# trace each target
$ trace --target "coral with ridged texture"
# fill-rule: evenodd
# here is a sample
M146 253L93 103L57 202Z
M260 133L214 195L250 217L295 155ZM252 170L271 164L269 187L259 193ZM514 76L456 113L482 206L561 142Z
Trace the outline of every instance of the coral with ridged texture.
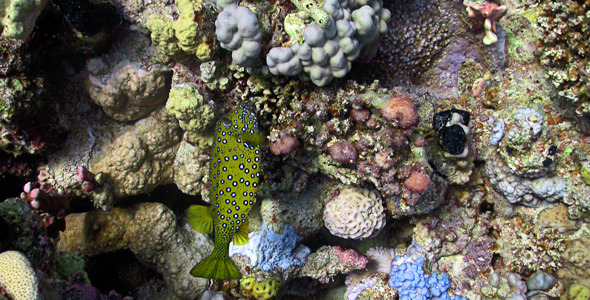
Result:
M0 288L3 288L12 299L17 300L33 300L40 299L38 287L38 282L33 267L26 257L21 253L17 251L7 251L0 253Z
M354 187L349 187L341 190L338 196L327 204L324 211L324 217L325 225L333 235L344 238L353 239L363 239L377 234L385 225L385 213L381 198L377 192L362 188Z
M281 287L282 282L281 278L277 278L267 279L259 283L255 277L248 277L240 280L240 286L244 294L256 300L267 300L274 299L277 295Z

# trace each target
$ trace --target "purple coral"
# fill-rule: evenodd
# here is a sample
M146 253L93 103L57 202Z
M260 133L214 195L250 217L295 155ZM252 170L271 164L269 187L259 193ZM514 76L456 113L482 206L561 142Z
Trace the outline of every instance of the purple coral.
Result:
M276 139L269 142L269 146L270 150L273 154L278 156L281 155L287 155L295 150L299 145L298 139L294 136L281 131Z
M332 144L328 149L330 155L332 159L340 163L354 163L358 156L357 150L351 142L345 141L339 141Z

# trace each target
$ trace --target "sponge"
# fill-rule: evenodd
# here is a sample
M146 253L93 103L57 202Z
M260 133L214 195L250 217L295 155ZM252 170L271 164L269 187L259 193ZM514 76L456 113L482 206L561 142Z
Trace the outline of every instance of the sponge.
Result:
M5 289L9 296L16 300L31 300L40 299L38 289L38 282L33 269L27 258L21 253L17 251L6 251L0 254L0 286Z

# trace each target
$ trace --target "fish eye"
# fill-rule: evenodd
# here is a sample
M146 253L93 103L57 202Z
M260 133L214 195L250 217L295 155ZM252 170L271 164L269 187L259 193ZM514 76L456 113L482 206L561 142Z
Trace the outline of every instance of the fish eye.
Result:
M226 117L222 118L222 123L225 127L229 127L231 125L231 121Z

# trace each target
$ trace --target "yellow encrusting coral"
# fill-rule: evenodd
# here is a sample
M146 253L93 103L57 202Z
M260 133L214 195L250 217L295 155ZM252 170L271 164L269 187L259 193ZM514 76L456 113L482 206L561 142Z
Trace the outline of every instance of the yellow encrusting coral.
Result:
M248 296L250 296L258 300L266 300L273 299L278 293L281 287L282 280L279 278L268 279L261 282L258 282L254 276L245 278L240 281L240 286L243 292Z
M39 299L38 282L33 268L25 255L17 251L6 251L0 254L0 287L4 289L13 300L32 300Z
M178 119L180 127L187 132L189 138L192 143L207 145L212 144L214 134L211 134L213 121L215 117L214 111L211 106L206 104L206 101L196 85L197 84L188 83L174 86L170 91L166 107L167 111Z
M152 32L151 36L153 43L157 45L159 50L166 55L176 55L182 52L193 54L202 60L209 60L211 57L211 50L207 38L199 33L199 25L195 20L195 15L201 12L203 6L203 2L199 0L179 0L175 2L180 15L176 21L172 21L166 17L161 15L150 15L145 24L145 26Z

